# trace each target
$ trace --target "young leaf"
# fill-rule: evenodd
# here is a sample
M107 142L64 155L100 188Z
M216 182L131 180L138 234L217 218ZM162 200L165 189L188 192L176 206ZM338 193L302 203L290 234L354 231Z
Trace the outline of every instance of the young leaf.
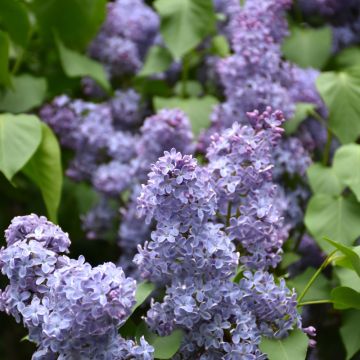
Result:
M336 151L333 162L333 167L336 174L338 178L343 184L349 187L353 191L356 196L358 201L360 201L360 145L354 144L349 144L341 147Z
M80 50L84 49L90 40L95 36L105 17L107 0L34 0L31 4L34 13L39 27L41 36L47 41L53 41L52 35L54 30L60 35L66 45Z
M94 60L89 58L82 54L67 48L63 44L58 36L56 36L56 41L59 53L62 66L67 76L72 77L79 77L88 76L92 77L95 81L107 91L110 91L111 86L108 80L104 69L101 64Z
M190 118L194 134L197 135L199 134L201 130L208 127L210 123L210 115L212 111L214 106L218 103L217 99L211 96L205 96L201 98L190 98L186 99L180 98L165 98L155 97L154 102L155 109L158 110L165 108L178 108L184 111Z
M343 313L342 325L340 329L340 334L346 350L346 360L350 360L360 349L360 333L359 329L360 319L360 311L350 310Z
M301 102L296 104L295 112L293 117L284 123L284 127L287 134L290 135L294 133L297 129L303 120L304 121L315 108L315 105L310 103L305 103Z
M360 258L358 254L349 247L346 246L340 243L338 243L326 237L324 239L331 244L345 255L350 261L354 269L360 278Z
M297 329L292 331L288 337L283 339L271 339L263 337L260 344L260 348L263 353L267 354L268 360L305 360L307 352L308 344L308 338L301 330Z
M178 60L190 50L196 46L208 35L215 31L216 17L213 7L212 0L156 0L154 5L161 17L161 32L164 38L165 43L176 60Z
M313 28L308 28L292 27L290 36L286 38L283 44L283 50L284 54L290 61L294 62L300 66L305 68L310 67L321 69L326 63L331 54L332 38L332 33L330 27L324 27L315 29Z
M337 176L333 168L327 167L319 163L313 163L307 170L307 174L308 178L312 191L316 194L340 195L344 188L341 184L340 180Z
M40 144L42 135L41 127L41 123L37 117L33 115L20 115L2 114L0 117L0 171L4 173L5 177L10 181L17 172L20 171L33 155Z
M331 299L333 303L334 308L337 309L350 309L348 308L360 309L360 293L348 287L338 287L334 289L333 290L331 294Z
M46 95L47 84L45 78L36 78L32 76L24 74L20 76L12 78L12 87L7 89L3 96L0 95L0 111L10 112L15 113L20 113L25 112L34 108L42 104L44 100Z
M324 100L329 110L329 126L342 143L349 143L355 141L360 134L360 65L337 73L335 72L324 72L316 80L317 89Z
M166 48L158 46L152 46L149 50L146 57L144 65L142 69L138 75L141 76L147 76L162 72L167 70L172 63L172 56Z
M7 33L0 31L0 85L7 86L11 85L11 80L9 72L9 39Z
M332 247L328 242L324 241L323 236L330 236L337 242L346 245L351 245L360 235L360 224L359 220L360 210L360 204L352 199L350 198L345 198L341 196L335 197L325 194L316 194L309 201L305 216L305 224L311 234L315 237L321 248L327 251L331 251Z
M29 18L26 7L20 1L8 0L0 0L0 22L8 32L13 42L14 42L23 47L25 47L27 43L29 37L30 29L30 23Z
M135 299L136 297L136 303L133 308L132 311L133 312L144 302L153 291L155 289L155 285L151 283L145 281L143 282L142 282L137 285L136 294Z
M36 152L23 169L23 172L39 187L43 197L50 220L57 223L57 211L60 203L62 184L62 172L60 147L56 138L52 131L46 124L42 123L42 140Z

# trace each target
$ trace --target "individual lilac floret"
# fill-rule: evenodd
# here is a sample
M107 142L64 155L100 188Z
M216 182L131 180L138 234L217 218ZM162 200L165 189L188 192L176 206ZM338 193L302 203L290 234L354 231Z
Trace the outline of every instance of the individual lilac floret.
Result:
M271 337L282 338L288 335L289 331L297 327L301 328L301 318L297 311L296 291L291 291L286 287L285 280L281 279L278 285L275 282L273 275L266 272L257 271L254 275L250 272L246 271L240 285L243 290L248 293L245 300L249 308L255 314L260 330L262 334Z
M114 95L114 96L110 101L110 105L113 117L113 123L116 128L124 129L132 128L137 126L141 123L144 113L144 109L141 103L141 98L139 94L130 88L129 90L125 91L117 90Z
M115 198L119 196L122 191L129 187L133 179L132 167L128 164L124 164L118 161L114 160L107 164L100 165L96 171L93 176L92 182L95 188L102 193Z
M182 155L173 148L171 151L164 154L152 167L147 185L143 186L142 192L139 198L139 210L141 215L146 215L146 221L149 222L154 219L168 229L171 235L171 227L175 226L182 232L186 231L191 227L198 227L202 223L215 214L216 206L216 198L209 173L204 169L198 166L196 159L193 159L191 155Z
M35 240L41 243L43 247L58 253L68 252L68 249L71 243L67 233L63 232L60 227L53 224L43 216L38 216L34 214L26 216L20 216L13 218L9 227L5 232L6 241L9 246L19 241L28 240Z

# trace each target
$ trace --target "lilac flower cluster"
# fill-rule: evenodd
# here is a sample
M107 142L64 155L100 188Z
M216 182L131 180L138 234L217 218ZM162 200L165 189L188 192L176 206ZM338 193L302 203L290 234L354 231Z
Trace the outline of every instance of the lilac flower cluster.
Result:
M0 309L13 316L18 322L22 321L29 332L29 340L34 342L39 346L32 359L73 359L77 358L96 359L152 359L153 348L142 339L140 345L130 340L123 340L117 333L119 328L129 316L135 303L136 282L130 278L126 278L122 270L110 262L93 268L81 255L76 261L62 254L68 251L70 241L67 234L44 218L31 215L15 218L5 233L7 247L0 250L0 270L9 280L9 285L0 294Z
M285 13L291 5L291 1L287 0L278 1L270 0L261 1L249 0L242 5L229 0L217 1L217 7L228 17L225 33L229 38L234 54L217 62L217 70L224 89L225 101L216 107L212 115L212 126L202 134L199 144L198 149L206 153L213 135L231 127L233 123L248 124L247 112L257 109L261 112L265 110L267 106L282 110L288 119L294 114L296 102L313 103L321 115L326 116L326 109L315 87L315 82L318 72L312 69L302 69L282 59L281 42L288 33ZM304 177L307 168L311 163L310 151L322 148L325 144L327 135L326 129L312 119L308 119L300 127L295 136L281 140L278 146L272 152L274 159L270 160L274 165L274 175L278 186L276 190L268 189L278 210L285 215L284 237L301 220L292 217L296 213L299 217L302 213L303 199L292 195L292 189L288 189L285 179L299 177ZM296 210L290 214L286 206L291 203Z
M104 64L110 78L117 78L126 75L130 75L135 73L140 69L148 48L154 43L159 30L159 19L156 13L141 0L118 0L108 3L107 16L105 22L97 36L90 45L89 50L90 55Z
M174 149L164 154L152 167L147 184L143 188L138 200L140 214L149 222L156 222L151 237L152 241L146 242L134 259L142 277L165 287L166 293L162 302L153 302L145 320L150 328L162 335L168 335L178 327L185 332L184 341L175 359L232 359L236 358L265 359L258 347L261 335L280 338L287 335L289 330L301 325L299 316L296 310L296 294L285 287L283 280L278 285L266 269L277 264L283 239L280 214L273 203L277 191L272 182L272 150L279 142L282 131L280 127L284 119L280 112L271 113L270 109L261 115L257 112L249 114L250 126L234 124L232 128L215 137L208 153L209 164L201 168L192 156L182 155ZM247 269L239 283L232 282L237 270ZM235 245L239 245L240 257ZM243 265L239 269L239 258Z
M88 180L101 195L101 200L87 215L83 216L83 227L89 239L104 238L105 233L113 228L113 220L118 216L109 202L113 198L120 208L120 196L123 191L127 190L136 195L130 195L130 201L125 208L121 208L122 222L119 231L119 245L125 251L121 263L127 269L132 267L131 259L135 254L137 245L150 237L150 225L145 224L136 217L136 200L138 193L139 184L145 181L150 167L165 151L175 147L185 154L192 154L194 150L194 141L189 119L182 111L175 109L162 111L145 119L144 123L139 130L139 125L144 114L139 95L132 90L125 92L116 91L115 97L106 102L97 104L85 102L81 100L71 100L65 96L56 97L52 103L43 107L40 114L43 120L49 124L58 135L62 144L75 151L75 157L72 161L66 174L76 181Z
M278 111L271 114L271 109L267 109L262 115L256 111L248 114L251 126L241 126L237 123L219 135L214 135L212 144L208 148L207 157L209 161L209 168L215 180L220 212L228 217L229 233L231 238L239 242L245 253L240 259L250 268L265 268L276 265L280 260L281 247L288 234L283 231L282 214L275 200L278 195L278 190L272 182L273 150L279 142L283 130L281 126L284 121L282 113Z

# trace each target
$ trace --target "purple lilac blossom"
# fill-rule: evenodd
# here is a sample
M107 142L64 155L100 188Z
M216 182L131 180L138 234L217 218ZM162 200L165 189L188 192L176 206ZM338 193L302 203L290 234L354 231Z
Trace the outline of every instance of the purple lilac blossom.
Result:
M224 230L224 224L216 223L218 214L217 181L212 179L210 167L200 167L192 157L178 153L173 149L162 157L152 166L152 170L139 198L139 210L148 222L155 221L156 225L151 237L152 241L146 242L133 261L138 265L141 276L166 287L166 295L161 303L152 301L150 309L145 320L151 329L164 336L179 328L185 332L185 337L181 347L174 359L191 359L195 356L200 359L231 359L238 355L248 359L266 359L258 347L261 335L273 337L283 337L293 328L300 325L300 318L296 310L296 295L285 287L283 281L277 286L272 276L261 270L252 278L249 272L247 280L237 284L232 281L238 265L238 254L229 236ZM260 114L255 112L249 115L253 129L249 128L248 146L244 145L244 153L258 142L264 153L278 142L282 132L280 128L283 118L280 112ZM259 171L265 170L264 181L269 181L268 166L263 169L259 165ZM262 186L262 181L254 182L252 190L255 194L257 186ZM264 278L268 280L268 287L262 288L260 284ZM268 308L265 314L260 304L267 301ZM255 209L268 209L267 204L257 205ZM259 202L263 201L263 197L259 197ZM274 225L277 219L273 218Z
M141 0L118 0L108 3L107 17L100 31L89 47L89 54L104 64L110 78L136 73L141 67L145 55L148 49L154 42L159 30L159 18L155 12Z
M81 216L82 224L82 228L86 235L88 239L92 240L99 239L103 239L106 234L112 229L113 222L117 215L116 210L111 205L106 197L102 197L98 203L86 214Z
M162 156L164 151L168 151L175 148L185 154L192 154L194 150L194 141L190 121L183 111L176 109L163 109L156 114L147 118L140 130L140 138L136 146L136 151L137 155L134 166L138 169L136 170L138 178L141 182L145 180L151 164L156 162L159 157Z
M283 130L280 126L285 121L282 113L278 111L272 113L269 107L264 113L253 112L248 114L251 126L235 124L219 135L215 135L207 153L207 157L209 161L209 168L215 180L218 199L218 204L221 214L228 217L228 229L231 238L245 250L240 259L244 263L251 268L265 269L270 266L274 267L281 259L280 255L283 242L287 237L287 233L283 231L282 210L275 201L278 195L278 190L272 181L273 157L273 152L280 140Z
M136 282L130 278L126 278L122 269L109 262L93 268L81 255L77 261L61 254L70 246L70 241L66 233L62 232L60 228L48 222L45 217L30 216L16 217L5 233L7 243L7 247L0 250L0 270L9 280L9 284L0 294L0 309L13 316L18 322L22 321L29 332L29 339L38 345L38 351L34 354L33 359L63 359L84 358L120 360L132 355L136 359L152 359L153 348L147 345L142 339L140 346L131 341L127 342L116 334L119 328L129 316L135 303Z
M130 164L124 164L118 161L114 160L109 163L103 164L98 167L96 171L93 175L92 182L96 190L105 195L116 198L125 190L130 187L133 180L133 169Z
M117 90L114 95L109 101L112 113L113 119L113 123L115 128L123 129L127 129L137 127L141 124L143 117L144 113L144 109L141 103L141 98L139 94L130 88L129 90L125 91Z

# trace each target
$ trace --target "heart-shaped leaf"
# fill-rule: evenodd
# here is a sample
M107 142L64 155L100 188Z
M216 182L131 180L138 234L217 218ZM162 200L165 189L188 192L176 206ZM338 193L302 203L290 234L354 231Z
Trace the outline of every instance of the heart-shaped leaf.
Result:
M40 120L35 115L20 115L2 114L0 117L0 171L3 172L7 179L10 181L17 172L20 171L33 155L39 146L42 137L41 124Z

